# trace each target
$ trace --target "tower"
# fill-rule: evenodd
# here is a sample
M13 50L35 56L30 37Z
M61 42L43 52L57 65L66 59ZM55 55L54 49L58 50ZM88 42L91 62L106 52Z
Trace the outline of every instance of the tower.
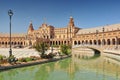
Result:
M34 30L33 25L31 20L28 30L28 34L31 34Z
M74 24L74 20L72 16L70 16L70 20L68 26L69 27L74 27L75 25Z

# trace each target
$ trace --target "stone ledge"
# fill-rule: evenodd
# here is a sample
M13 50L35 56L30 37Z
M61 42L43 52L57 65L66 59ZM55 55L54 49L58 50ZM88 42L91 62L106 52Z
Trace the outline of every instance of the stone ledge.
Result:
M71 57L71 55L67 56L63 56L62 58L60 58L54 59L56 58L51 59L47 59L35 61L29 62L18 64L5 66L0 66L0 71L7 70L11 69L24 67L36 65L50 62L54 62L60 60Z

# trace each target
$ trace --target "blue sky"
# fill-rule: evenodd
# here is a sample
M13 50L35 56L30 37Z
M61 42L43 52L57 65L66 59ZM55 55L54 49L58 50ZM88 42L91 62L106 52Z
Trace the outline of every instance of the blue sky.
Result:
M0 32L5 33L9 33L9 21L8 10L11 9L12 9L14 14L12 18L12 33L26 33L31 19L35 29L38 29L41 25L44 21L45 22L50 25L52 25L55 27L63 27L67 26L69 21L69 17L72 15L74 19L75 23L76 26L82 28L88 28L92 27L103 26L109 24L115 24L120 23L120 0L0 0ZM44 19L45 17L45 21Z

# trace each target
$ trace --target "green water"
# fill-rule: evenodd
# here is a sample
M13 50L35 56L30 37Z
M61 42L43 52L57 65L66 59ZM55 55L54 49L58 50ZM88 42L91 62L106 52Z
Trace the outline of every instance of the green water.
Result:
M0 80L120 80L120 62L109 57L103 56L101 56L95 55L91 57L83 56L74 56L71 58L65 59L60 61L54 62L43 64L28 67L13 69L9 70L0 72Z

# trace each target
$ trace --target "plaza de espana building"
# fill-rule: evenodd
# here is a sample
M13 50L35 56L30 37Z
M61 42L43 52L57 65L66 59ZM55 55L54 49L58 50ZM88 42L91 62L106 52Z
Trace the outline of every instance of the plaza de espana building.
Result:
M37 41L42 41L50 45L58 45L58 46L63 44L70 45L68 44L75 45L104 45L104 46L109 48L114 47L119 47L120 43L120 24L107 25L99 27L91 28L89 28L83 29L75 26L73 17L70 17L70 19L66 27L58 28L55 27L44 23L36 30L34 30L34 26L33 26L32 22L29 24L27 33L25 34L12 34L11 43L13 48L14 47L19 46L26 47L34 45ZM0 33L0 48L9 47L10 43L9 34L5 33Z

